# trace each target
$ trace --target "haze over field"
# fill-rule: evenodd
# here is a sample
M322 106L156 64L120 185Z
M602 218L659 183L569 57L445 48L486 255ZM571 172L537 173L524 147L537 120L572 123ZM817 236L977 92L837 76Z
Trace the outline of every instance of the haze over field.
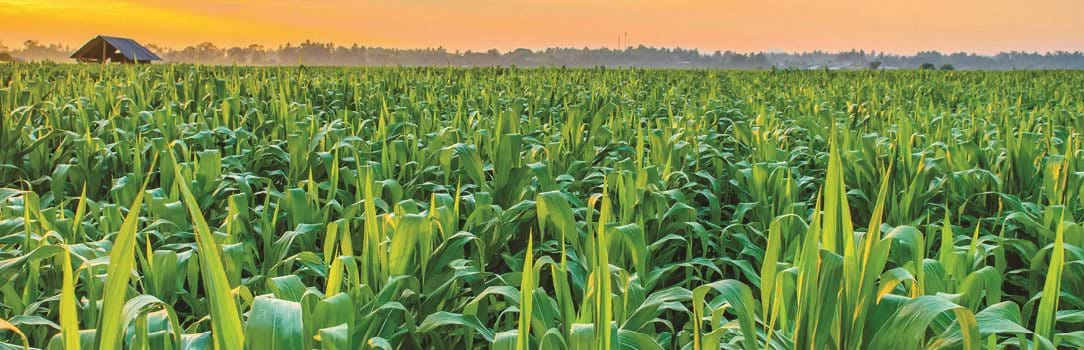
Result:
M704 51L845 51L851 48L909 54L924 50L963 51L989 54L1004 51L1076 51L1084 49L1084 27L1077 22L1084 11L1084 2L1073 0L856 1L852 0L801 1L795 0L759 1L745 0L605 1L447 0L376 1L198 0L189 1L81 0L0 0L0 42L13 47L29 39L75 46L96 34L135 36L145 42L171 47L182 47L208 41L221 46L276 45L307 40L396 48L444 47L453 50L473 50L566 47L623 47L630 45L695 48Z

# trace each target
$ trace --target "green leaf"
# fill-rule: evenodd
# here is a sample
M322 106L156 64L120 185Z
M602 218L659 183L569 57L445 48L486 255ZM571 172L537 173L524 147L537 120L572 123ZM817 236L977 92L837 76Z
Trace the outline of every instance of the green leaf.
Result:
M177 167L175 171L176 183L193 222L198 250L200 270L210 310L212 333L216 346L224 350L240 350L244 342L245 336L241 324L241 319L226 275L226 271L221 258L221 249L217 243L199 207L198 203L188 188L187 181Z
M137 193L128 213L114 239L113 247L109 256L109 262L106 279L103 290L102 309L98 331L98 349L121 349L123 335L126 325L122 324L120 318L115 316L122 313L129 289L129 279L135 263L135 255L136 237L142 204L146 186L146 181L141 190Z
M302 323L302 309L300 303L277 299L265 296L260 296L255 299L244 329L245 335L245 347L249 349L285 350L290 349L302 349L304 342L304 333Z
M912 349L926 346L922 343L923 337L915 335L924 334L928 326L939 316L948 311L954 312L956 316L956 321L959 325L964 348L968 350L978 349L980 339L978 327L975 315L970 310L937 296L920 296L920 297L907 301L874 335L869 344L870 348L887 349Z
M477 317L458 314L441 311L430 315L423 320L419 325L417 329L418 333L430 333L435 332L439 327L450 326L467 327L473 330L483 337L488 343L494 341L494 333L480 322Z
M74 286L76 282L75 277L72 271L70 248L65 247L62 264L63 277L60 300L60 320L61 332L63 336L64 348L69 349L81 349L76 301L75 291Z

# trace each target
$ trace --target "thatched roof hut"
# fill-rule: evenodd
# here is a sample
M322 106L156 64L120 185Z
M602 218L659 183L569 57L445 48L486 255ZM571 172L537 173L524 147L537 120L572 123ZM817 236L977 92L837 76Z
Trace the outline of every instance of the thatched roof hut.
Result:
M103 63L107 62L130 63L149 63L152 61L160 61L161 58L132 39L106 36L99 35L91 40L74 53L71 57L80 62L84 62Z

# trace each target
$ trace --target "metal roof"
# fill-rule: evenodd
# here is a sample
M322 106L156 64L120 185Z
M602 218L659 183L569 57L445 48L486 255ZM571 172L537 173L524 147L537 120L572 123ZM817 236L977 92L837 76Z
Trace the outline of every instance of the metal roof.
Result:
M84 51L89 49L94 44L96 40L103 40L120 53L126 58L133 61L156 61L161 60L161 58L132 39L99 35L93 39L72 55L72 59L82 56Z

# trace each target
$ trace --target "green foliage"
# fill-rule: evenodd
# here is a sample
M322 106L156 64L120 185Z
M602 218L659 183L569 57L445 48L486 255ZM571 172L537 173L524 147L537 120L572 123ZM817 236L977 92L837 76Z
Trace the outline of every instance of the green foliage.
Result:
M1069 71L928 73L912 71L755 72L599 69L218 67L176 65L134 66L10 64L0 70L0 348L280 349L528 349L751 349L1080 348L1084 285L1084 179L1082 73Z

